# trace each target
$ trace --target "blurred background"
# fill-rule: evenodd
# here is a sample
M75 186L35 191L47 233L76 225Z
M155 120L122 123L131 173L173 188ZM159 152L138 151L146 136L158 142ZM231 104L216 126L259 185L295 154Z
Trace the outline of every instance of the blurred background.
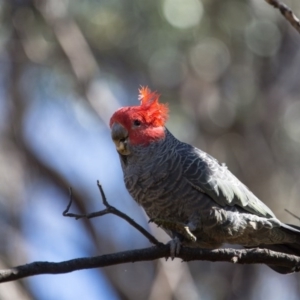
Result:
M167 126L180 140L195 145L228 165L232 172L237 176L284 221L299 225L299 221L287 214L285 208L300 216L300 76L300 35L276 10L262 0L243 1L239 0L159 0L149 1L127 0L0 0L0 269L40 260L61 261L78 257L98 255L150 246L148 241L124 221L112 215L90 220L76 220L63 217L62 213L68 202L68 188L72 185L76 198L71 212L84 213L104 209L95 182L99 179L103 186L109 202L133 218L164 242L170 240L161 230L148 225L146 216L125 190L118 156L111 141L108 123L113 112L122 106L137 105L138 87L146 85L162 94L161 101L170 103L170 117ZM226 263L197 262L185 263L175 259L121 265L60 275L43 275L0 285L0 299L48 299L177 299L300 299L300 274L283 276L262 265L243 266ZM287 4L300 16L300 1L288 0Z

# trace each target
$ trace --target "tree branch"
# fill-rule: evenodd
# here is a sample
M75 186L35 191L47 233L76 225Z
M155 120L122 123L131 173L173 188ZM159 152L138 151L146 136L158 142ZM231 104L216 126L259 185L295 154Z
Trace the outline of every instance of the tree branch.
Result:
M0 271L0 283L15 280L26 277L43 274L57 274L66 273L78 270L103 267L132 262L145 261L149 261L165 257L167 259L170 255L170 244L165 245L159 242L148 232L128 216L109 204L107 200L101 184L97 180L97 185L102 198L102 201L106 209L88 214L80 214L68 213L73 201L72 191L70 188L70 200L62 216L75 218L76 219L85 218L89 219L111 213L121 217L148 238L150 242L156 244L156 246L142 249L126 251L94 257L82 258L75 259L58 263L48 262L35 262L13 268ZM218 249L214 250L189 248L182 246L179 254L175 256L185 261L202 260L216 262L218 261L242 264L255 264L260 263L268 265L273 265L291 268L297 273L300 269L300 257L295 256L260 248L238 250L232 249Z
M287 209L284 210L298 220L300 220L300 217L291 212Z
M279 1L275 0L264 0L268 3L279 10L280 10L281 13L292 26L300 33L300 22L296 15L293 12L287 5Z
M160 242L152 235L146 230L127 215L117 209L109 204L106 198L105 194L101 185L99 181L97 181L97 185L101 195L102 201L106 209L100 211L94 212L87 214L80 214L68 213L73 201L72 190L70 187L70 200L65 211L63 211L63 216L75 218L77 220L83 218L91 219L92 218L102 216L108 214L112 214L116 215L125 220L132 226L142 233L150 242L151 243L155 245L164 245Z
M168 257L170 253L169 245L163 245L140 249L121 252L94 257L80 258L57 263L51 262L35 262L0 271L0 283L17 280L26 277L44 274L59 274L66 273L78 270L103 267L126 263L142 261L150 261L161 258ZM295 271L300 271L300 258L293 255L289 255L265 249L245 249L241 250L227 249L208 250L206 249L197 249L182 247L179 255L175 256L185 261L192 261L196 260L218 262L230 262L240 264L253 264L260 263L279 266L290 267L295 267Z

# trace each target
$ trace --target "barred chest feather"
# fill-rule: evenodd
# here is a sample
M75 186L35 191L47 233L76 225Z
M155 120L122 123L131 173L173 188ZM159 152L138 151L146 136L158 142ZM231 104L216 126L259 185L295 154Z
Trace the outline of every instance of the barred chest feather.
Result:
M184 205L182 205L181 197L186 186L182 180L182 176L181 157L175 152L176 144L176 139L167 140L168 134L165 140L151 144L147 147L136 147L131 150L133 154L126 157L121 157L121 162L124 175L125 184L127 189L136 202L143 207L150 218L154 218L158 217L182 219L182 221L186 221L188 216L184 216L186 210Z

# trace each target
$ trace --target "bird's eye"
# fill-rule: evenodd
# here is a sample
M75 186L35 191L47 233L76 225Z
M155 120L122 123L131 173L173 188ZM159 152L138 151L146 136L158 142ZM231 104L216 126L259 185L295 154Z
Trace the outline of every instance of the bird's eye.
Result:
M134 120L133 122L134 126L140 126L141 125L141 121L137 120Z

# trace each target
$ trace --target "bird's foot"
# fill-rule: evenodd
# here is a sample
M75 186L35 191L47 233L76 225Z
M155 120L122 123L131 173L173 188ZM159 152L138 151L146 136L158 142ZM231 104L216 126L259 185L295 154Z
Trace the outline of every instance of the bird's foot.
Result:
M149 222L153 222L159 226L157 227L162 227L173 232L176 232L180 234L186 239L189 241L194 242L196 242L197 238L191 233L190 228L190 227L185 224L181 222L174 221L169 219L155 218L151 219L150 218ZM171 242L174 240L175 240L174 238Z
M175 257L175 256L179 254L181 247L181 241L179 237L177 236L176 235L173 239L168 242L168 243L170 246L170 256L173 261ZM167 261L167 258L166 259Z

